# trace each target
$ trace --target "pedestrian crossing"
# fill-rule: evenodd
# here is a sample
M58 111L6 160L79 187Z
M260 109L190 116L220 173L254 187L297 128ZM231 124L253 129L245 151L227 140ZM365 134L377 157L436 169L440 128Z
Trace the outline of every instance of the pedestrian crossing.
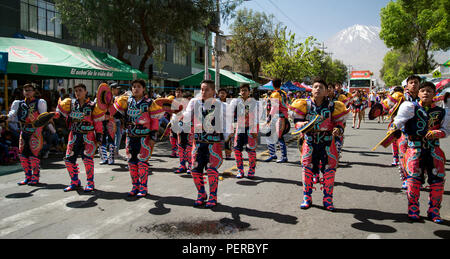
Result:
M100 222L93 227L86 228L81 230L78 230L68 235L66 239L96 239L100 238L108 231L110 232L114 230L114 227L120 226L134 221L140 217L148 213L148 208L149 204L144 202L137 205L133 206L133 210L126 210L120 213L104 218L102 218Z
M25 228L31 225L38 223L39 219L43 214L53 210L61 210L59 209L71 210L71 208L67 208L65 205L70 202L80 199L76 196L71 196L57 201L42 205L36 208L24 211L8 217L4 218L0 220L0 237L5 237L7 235Z

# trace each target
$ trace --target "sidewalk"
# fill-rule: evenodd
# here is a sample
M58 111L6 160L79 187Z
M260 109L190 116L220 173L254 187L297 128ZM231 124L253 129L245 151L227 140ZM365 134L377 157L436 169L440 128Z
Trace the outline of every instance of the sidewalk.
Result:
M23 169L20 163L16 163L18 164L10 165L0 165L0 176L5 175L11 174L23 171Z

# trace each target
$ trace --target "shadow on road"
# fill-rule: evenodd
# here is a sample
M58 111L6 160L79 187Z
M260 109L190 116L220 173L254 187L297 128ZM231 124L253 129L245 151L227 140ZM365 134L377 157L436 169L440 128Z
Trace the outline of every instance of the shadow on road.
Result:
M360 151L354 150L342 149L342 152L345 153L351 153L360 154L361 156L378 157L380 155L388 155L392 156L392 152L377 152L368 150L366 151Z
M67 187L66 185L58 184L50 184L40 183L35 187L40 187L30 191L27 193L13 193L5 196L5 198L10 199L18 199L32 197L34 193L40 190L62 190Z
M297 217L273 212L261 211L247 208L233 207L225 205L219 203L216 207L210 210L217 212L223 212L230 213L234 219L239 219L240 215L244 215L261 218L271 219L277 222L285 224L297 224L298 222ZM156 200L155 204L155 208L150 209L148 213L155 215L164 215L170 213L170 209L166 208L165 205L171 205L193 207L194 201L195 200L182 197L162 197L153 195L149 195L147 199Z
M356 190L371 191L375 191L381 193L385 192L394 193L402 193L401 188L399 187L392 187L380 186L366 185L355 183L345 182L341 183L339 182L335 182L335 186L343 186L352 189Z
M335 213L342 213L351 214L355 216L353 217L361 222L353 223L351 226L356 229L372 233L394 233L398 231L394 227L382 224L377 224L372 222L371 220L385 221L386 220L392 221L395 223L423 224L424 224L425 220L429 221L428 219L424 218L418 221L412 221L408 218L406 213L396 213L384 212L379 210L361 209L344 209L338 208ZM439 230L434 232L435 235L442 238L449 238L450 234L450 231L446 230ZM444 219L444 222L439 225L450 227L450 222Z
M396 194L403 192L400 187L377 186L360 184L359 183L343 182L335 182L334 186L341 186L356 190L369 191L375 191L379 193L387 192ZM235 183L244 186L256 186L262 183L273 183L292 184L301 187L303 186L302 182L293 180L277 178L265 178L257 176L251 180L240 180ZM444 195L450 195L450 191L444 191ZM320 189L320 185L314 185L318 191ZM421 191L424 192L429 192L428 188Z
M66 167L62 157L60 158L50 158L40 160L42 161L40 165L41 169L41 170L50 169L65 169ZM62 161L62 165L61 163Z
M302 186L302 183L299 181L291 180L287 179L275 178L265 178L257 176L250 180L241 180L236 182L237 184L245 186L255 186L262 183L274 183L293 184L298 186Z
M354 165L358 165L366 167L376 167L387 168L391 168L395 169L398 167L395 167L389 164L383 164L367 162L355 161L340 161L339 164L339 168L350 168Z

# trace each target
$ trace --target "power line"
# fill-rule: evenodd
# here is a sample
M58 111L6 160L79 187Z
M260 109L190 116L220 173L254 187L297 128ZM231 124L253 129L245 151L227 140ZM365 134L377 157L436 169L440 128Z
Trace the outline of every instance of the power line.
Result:
M254 3L260 7L263 12L266 8L263 7L258 1L254 1ZM278 19L275 15L272 14L275 19L280 23L282 23L282 21Z
M284 16L298 29L299 29L307 34L309 33L300 26L289 16L278 7L272 0L268 0L280 13ZM307 38L305 37L300 37L303 38Z

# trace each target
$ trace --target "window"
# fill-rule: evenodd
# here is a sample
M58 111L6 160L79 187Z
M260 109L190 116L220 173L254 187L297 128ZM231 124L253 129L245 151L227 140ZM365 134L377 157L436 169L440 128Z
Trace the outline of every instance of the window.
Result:
M40 7L38 9L38 34L45 35L46 35L47 26L46 15L46 10Z
M153 54L154 58L159 59L161 61L168 61L167 58L167 48L166 44L160 44L156 46L155 47Z
M361 88L366 87L370 87L371 81L370 79L363 79L359 80L352 80L350 81L351 87L356 87Z
M29 19L28 10L28 6L26 3L22 2L21 3L20 12L21 12L20 16L21 22L21 30L26 31L30 30L29 29Z
M186 66L187 64L187 57L181 48L180 48L176 45L174 45L174 57L173 63L176 64Z
M55 26L55 36L56 38L60 38L61 40L62 36L62 33L61 18L59 13L55 12L55 20L54 18Z
M42 0L21 0L20 12L21 14L20 20L21 22L21 30L26 31L32 32L52 37L62 38L62 28L60 15L55 9L55 4Z
M205 49L204 45L199 44L201 43L196 43L195 59L195 63L200 64L204 64L205 59L204 57L205 53Z

